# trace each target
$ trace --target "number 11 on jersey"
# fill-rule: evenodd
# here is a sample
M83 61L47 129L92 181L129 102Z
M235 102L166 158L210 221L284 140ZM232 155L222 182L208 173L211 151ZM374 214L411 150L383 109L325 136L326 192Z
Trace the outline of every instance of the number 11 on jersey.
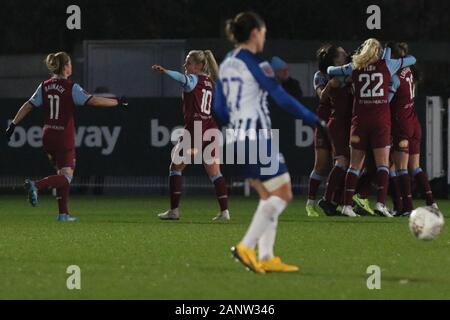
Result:
M58 120L59 118L59 100L60 100L58 95L48 95L48 98L50 102L50 119L53 120Z

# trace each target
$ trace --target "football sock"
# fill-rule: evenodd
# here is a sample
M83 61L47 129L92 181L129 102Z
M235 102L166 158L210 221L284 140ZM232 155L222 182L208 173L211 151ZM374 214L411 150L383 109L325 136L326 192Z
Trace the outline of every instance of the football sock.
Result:
M64 175L52 175L54 176L49 176L35 182L35 184L38 190L41 190L45 188L58 188L63 187L69 184L68 180L67 179Z
M403 208L403 202L402 193L400 187L399 179L396 172L391 170L389 180L389 188L392 198L394 206L394 210L398 212L402 212Z
M379 166L378 165L376 174L377 192L377 202L384 204L385 204L388 189L389 175L389 168L385 166Z
M346 169L345 167L336 165L331 171L329 176L325 194L325 197L326 201L331 202L329 203L334 202L334 196L338 188L340 188L345 180Z
M271 221L271 222L264 233L263 233L258 242L258 256L259 260L269 260L273 258L274 256L274 246L276 238L276 234L278 221L278 216Z
M308 195L308 199L314 200L315 198L316 200L316 196L321 183L323 181L327 178L325 177L320 175L315 171L313 170L310 176L309 182Z
M270 196L265 202L272 205L272 217L269 224L264 232L261 236L258 241L258 252L259 260L268 260L274 258L274 246L276 238L276 234L278 221L279 216L286 207L287 205L286 201L276 196Z
M343 199L345 184L345 174L342 180L341 184L335 192L333 199L334 203L338 204L339 205L343 205L344 199Z
M182 175L181 171L171 171L169 177L169 182L170 202L171 210L174 209L178 208L181 196L182 182Z
M353 203L353 198L360 173L360 170L349 168L346 175L345 180L345 188L344 201L344 205L349 205L350 207Z
M255 248L258 241L271 224L275 221L275 217L277 217L284 209L286 205L286 202L280 198L275 196L271 196L266 200L260 200L259 204L247 232L241 242L246 246L250 248Z
M405 168L404 170L401 170L397 171L397 175L401 186L403 202L403 212L411 212L413 209L413 204L411 190L411 180L408 172Z
M356 193L358 193L361 198L365 199L369 196L371 189L371 184L373 176L373 173L369 172L368 171L364 169L363 173L360 176L360 178L356 188Z
M433 195L429 181L427 176L420 167L417 168L413 170L413 175L416 181L421 187L423 191L425 194L426 199L426 203L428 206L433 204L434 202Z
M57 188L57 194L56 198L58 202L59 214L69 214L68 205L68 201L70 189L70 183L65 186Z
M210 177L210 178L214 185L217 199L220 207L220 211L224 211L228 209L228 195L226 182L224 178L220 173L219 175Z

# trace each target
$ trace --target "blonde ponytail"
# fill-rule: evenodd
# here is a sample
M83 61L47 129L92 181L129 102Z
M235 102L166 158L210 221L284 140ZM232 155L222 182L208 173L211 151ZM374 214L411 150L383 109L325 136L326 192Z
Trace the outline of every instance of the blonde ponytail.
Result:
M382 51L381 45L379 41L373 38L368 38L362 45L358 51L357 54L353 55L352 62L355 69L363 69L369 65L374 63L380 59Z
M65 52L59 52L55 53L52 53L48 54L45 60L45 63L49 71L53 74L57 75L61 75L64 71L64 67L70 62L70 56Z
M206 62L204 68L205 71L214 82L218 79L219 68L215 58L211 50L205 50L204 52L205 56L205 60Z
M55 54L53 53L52 53L48 55L45 61L46 65L48 69L51 73L55 73L59 68L59 61L55 58Z
M202 71L206 74L215 82L218 77L218 66L213 54L212 51L208 50L193 50L188 53L189 58L191 59L193 63L198 64L202 64L203 66Z

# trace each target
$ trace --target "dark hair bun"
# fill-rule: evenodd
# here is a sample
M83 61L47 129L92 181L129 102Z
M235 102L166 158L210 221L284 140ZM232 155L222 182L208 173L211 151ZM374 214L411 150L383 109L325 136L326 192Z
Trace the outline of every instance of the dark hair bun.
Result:
M319 70L324 73L326 73L328 67L334 65L334 59L336 58L337 54L337 46L333 44L326 44L322 45L317 52L317 57Z
M253 12L242 12L237 15L234 19L230 19L226 21L225 31L230 41L236 44L242 43L247 41L250 37L251 31L255 29L260 29L265 27L265 23L261 17L257 14Z

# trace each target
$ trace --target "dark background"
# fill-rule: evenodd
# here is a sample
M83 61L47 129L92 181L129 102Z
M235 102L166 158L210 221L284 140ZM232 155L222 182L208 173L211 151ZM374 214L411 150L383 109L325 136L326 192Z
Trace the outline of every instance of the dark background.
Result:
M268 24L268 39L337 40L361 40L371 36L384 40L399 39L406 41L450 41L450 2L443 0L386 0L382 1L350 0L329 1L267 0L217 0L213 1L197 0L80 0L17 0L3 0L0 5L0 38L2 39L1 54L8 54L46 52L63 48L69 51L73 49L76 42L86 39L145 39L162 38L175 39L198 38L218 38L223 36L223 27L225 20L244 10L253 10L261 14ZM71 4L79 5L82 10L82 29L75 32L65 29L66 9ZM371 4L379 4L382 14L382 30L367 31L365 24L367 18L366 9Z
M422 88L429 94L450 95L450 5L450 1L440 0L379 0L375 1L357 0L320 0L316 1L292 0L217 0L211 1L197 0L52 0L2 0L0 6L0 54L8 55L17 54L45 53L64 50L72 54L81 44L83 40L127 39L187 39L194 43L196 39L215 39L224 38L224 24L226 20L242 10L254 10L261 14L267 22L268 30L268 48L274 40L315 41L326 42L345 43L349 41L361 42L369 37L376 37L383 41L394 40L411 42L412 53L418 54L418 65L422 72ZM67 30L66 25L66 8L72 4L80 5L82 13L82 30ZM382 30L370 30L366 29L367 7L373 3L381 7ZM315 50L307 49L307 58L314 59ZM225 50L218 50L220 60ZM346 50L354 50L355 46L347 46Z
M438 0L407 0L357 1L353 0L317 1L271 0L267 1L245 0L216 0L212 1L190 0L45 0L2 0L0 4L0 55L17 56L28 54L43 54L63 50L76 57L81 57L83 40L166 39L187 39L187 49L195 48L199 44L211 44L197 49L213 49L219 62L231 46L225 39L224 28L225 20L244 10L254 10L262 15L268 26L266 58L276 53L286 58L288 62L310 61L315 59L315 52L321 43L330 42L341 44L350 51L369 37L375 37L384 42L389 40L406 41L410 43L411 53L417 57L421 78L417 107L425 130L424 121L424 96L429 95L439 95L446 99L450 93L450 1ZM150 133L148 119L157 117L161 123L170 126L181 125L180 99L134 99L128 113L95 111L91 109L78 113L77 125L120 125L123 129L115 153L108 157L100 156L98 150L79 148L78 153L77 176L104 175L166 175L170 158L169 148L149 149L146 139ZM7 148L3 135L1 139L0 175L41 175L52 171L42 150L26 147L18 149ZM276 108L272 108L275 127L282 127L282 149L294 177L307 177L313 163L313 148L293 148L294 120ZM0 122L2 128L29 95L24 93L24 99L0 99ZM82 24L81 30L70 30L66 29L67 7L73 4L80 5ZM381 9L381 30L367 30L367 6L377 4ZM37 125L41 122L37 112L24 121L23 126ZM187 174L204 174L201 166L187 170ZM313 109L317 104L316 99L305 99L304 103ZM81 74L76 61L74 74ZM301 50L290 50L291 46Z

